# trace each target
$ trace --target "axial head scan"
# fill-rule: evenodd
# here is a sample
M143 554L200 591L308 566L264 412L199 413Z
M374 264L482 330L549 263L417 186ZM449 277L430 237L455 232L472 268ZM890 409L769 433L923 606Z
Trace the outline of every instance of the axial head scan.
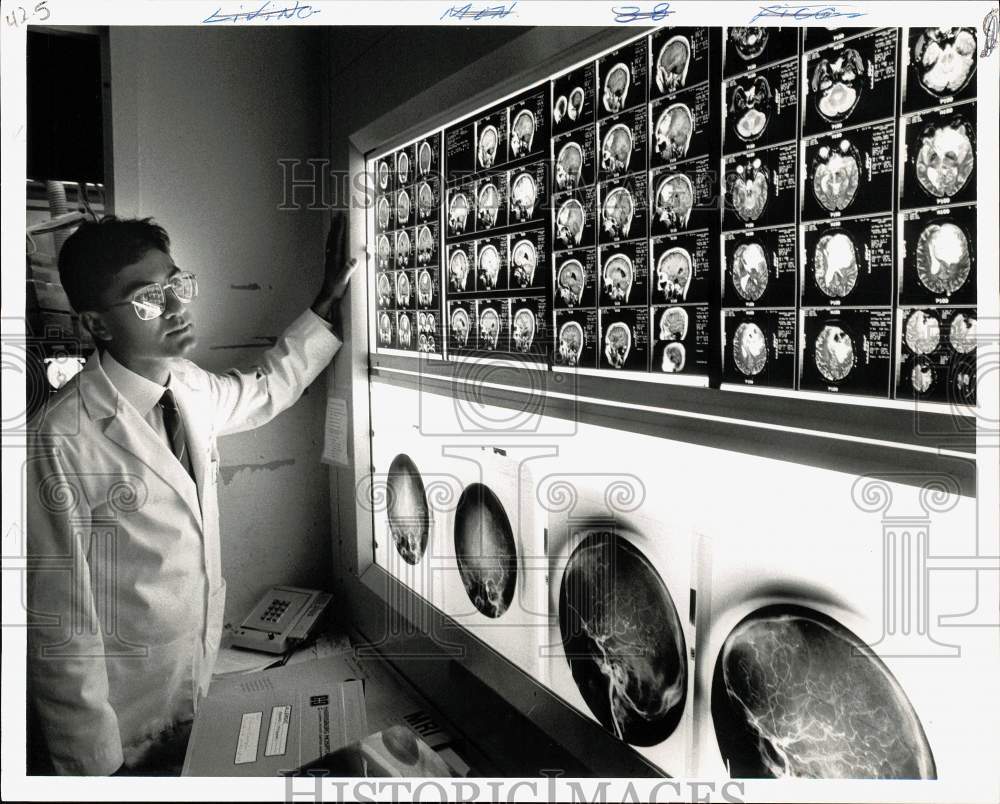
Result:
M764 134L773 110L773 93L765 76L759 75L752 79L740 81L737 85L730 102L728 113L733 121L733 129L739 138L745 142L755 142Z
M767 256L763 247L758 242L747 242L737 247L733 256L731 271L733 285L739 295L745 300L755 302L762 296L768 286L769 274Z
M938 97L949 97L965 88L976 69L976 30L972 28L926 28L914 44L913 61L920 84L930 93Z
M607 327L605 334L605 356L611 368L620 369L625 366L632 347L632 331L625 322L615 322Z
M534 340L537 325L535 314L529 309L523 308L515 312L513 319L513 335L515 351L523 353L529 352Z
M570 141L561 148L557 158L555 171L556 187L561 190L576 188L580 184L583 162L583 151L578 143Z
M515 117L511 129L510 139L511 151L514 158L522 157L531 151L536 125L535 116L530 110L522 109Z
M743 322L738 326L734 335L732 350L735 364L742 374L748 377L752 377L762 372L767 360L767 347L766 338L762 330L757 324L750 322Z
M858 277L858 255L853 239L847 232L835 231L822 235L816 243L813 262L815 280L818 288L828 297L838 299L846 297L855 287Z
M678 35L670 38L662 47L657 58L655 79L658 88L661 93L673 92L685 85L690 59L690 44L686 37Z
M975 163L972 129L961 114L956 114L946 121L929 123L923 130L916 158L916 174L921 187L930 195L937 198L952 197L963 189L971 176Z
M915 391L919 393L925 393L930 389L934 382L935 376L932 366L922 359L914 363L911 369L910 376L911 384Z
M826 324L817 336L814 343L814 359L817 369L824 378L833 383L839 382L846 378L853 368L855 359L854 343L850 336L842 327L835 324Z
M613 303L627 303L631 290L634 278L634 271L631 259L626 254L615 254L604 262L603 271L604 290L607 296Z
M746 222L755 222L761 217L768 202L770 189L770 172L758 157L754 157L737 165L734 174L730 176L730 195L734 211L740 219Z
M515 286L524 288L533 285L537 258L537 253L534 245L529 239L522 239L515 244L511 250L511 259L513 267L513 278Z
M612 176L619 176L628 172L633 148L633 136L629 127L620 123L613 126L605 135L602 145L602 169Z
M666 108L658 118L655 131L656 150L663 159L670 161L684 158L688 151L694 127L694 117L688 106L683 103L674 103Z
M847 138L841 140L836 147L824 145L819 148L812 161L813 177L812 187L815 198L823 208L831 212L841 212L851 205L856 195L861 177L861 157L856 149Z
M617 113L624 108L631 83L631 75L627 66L619 62L610 69L605 77L602 100L606 111L610 113Z
M677 173L664 176L657 185L654 210L658 220L663 224L672 229L685 228L688 224L693 206L694 198L694 191L692 183L689 177L682 173Z
M922 310L915 310L907 317L904 327L905 342L913 353L919 355L925 355L934 351L940 343L940 325L938 319Z
M815 108L824 119L831 122L839 122L844 120L853 112L863 93L867 77L864 62L859 52L851 47L840 52L832 62L825 58L820 60L814 70L811 83Z
M972 314L959 311L954 316L949 327L949 339L952 346L956 351L962 354L967 354L975 350L977 346L977 318Z
M584 270L582 265L577 259L569 259L562 264L557 275L557 283L560 295L566 305L575 306L581 302L585 284L584 277Z
M749 61L760 56L766 47L769 37L769 30L764 27L734 27L729 29L729 36L730 42L737 53L744 61Z
M971 268L971 259L968 239L961 227L949 222L928 224L918 238L915 259L918 279L923 286L938 296L949 296L961 288L968 279Z
M657 263L657 289L665 300L685 300L693 273L693 261L689 252L684 247L672 247L665 251L660 257Z
M577 199L569 199L560 206L556 219L556 230L557 238L564 246L571 247L580 245L584 231L585 219L584 207Z

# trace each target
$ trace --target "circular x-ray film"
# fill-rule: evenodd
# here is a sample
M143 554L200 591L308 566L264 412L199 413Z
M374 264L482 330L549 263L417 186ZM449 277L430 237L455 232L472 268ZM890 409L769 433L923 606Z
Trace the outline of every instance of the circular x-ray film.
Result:
M518 560L516 543L508 515L501 501L487 485L473 482L464 490L456 506L454 530L455 553L460 575L469 599L480 613L492 619L500 618L507 612L513 600L518 577Z
M387 477L387 516L392 539L398 553L408 564L415 565L421 560L426 550L433 521L433 514L427 500L424 484L420 473L410 456L402 453L393 458Z

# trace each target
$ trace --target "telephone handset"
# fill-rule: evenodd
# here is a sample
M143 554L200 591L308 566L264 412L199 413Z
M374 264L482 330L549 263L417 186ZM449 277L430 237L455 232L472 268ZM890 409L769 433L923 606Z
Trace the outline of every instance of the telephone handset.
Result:
M284 653L307 638L321 619L332 600L331 594L314 590L285 586L275 586L266 592L256 606L233 633L232 645L278 654Z

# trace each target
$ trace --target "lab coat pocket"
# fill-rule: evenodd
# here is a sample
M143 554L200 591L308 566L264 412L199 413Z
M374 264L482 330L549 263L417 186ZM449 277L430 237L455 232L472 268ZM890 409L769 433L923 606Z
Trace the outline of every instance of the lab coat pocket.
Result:
M207 693L219 650L225 610L226 582L222 579L219 586L209 595L204 650L205 661L201 669L197 680L199 697Z

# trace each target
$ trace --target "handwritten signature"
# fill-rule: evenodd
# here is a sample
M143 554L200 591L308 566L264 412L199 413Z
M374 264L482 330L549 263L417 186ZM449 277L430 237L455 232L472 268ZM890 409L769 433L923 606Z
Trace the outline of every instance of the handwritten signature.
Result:
M996 47L998 38L998 18L1000 14L995 7L986 16L983 21L984 46L980 56L987 59L992 53Z
M439 19L458 19L478 21L484 19L502 19L512 14L516 16L514 10L517 5L517 0L513 0L509 5L482 6L474 8L472 2L459 6L452 5L443 13Z
M243 11L243 4L239 6L240 12L222 13L222 8L218 8L202 22L207 23L231 22L236 23L243 19L247 22L260 21L303 20L321 12L321 9L315 8L307 4L303 4L296 0L293 5L282 8L272 8L272 0L267 0L255 10Z
M675 13L670 7L670 2L659 2L652 9L645 11L638 6L634 5L612 7L612 13L614 16L615 22L625 24L644 19L648 19L652 21L660 21L670 15Z
M751 24L759 19L772 17L783 18L791 18L799 21L808 19L825 20L836 18L845 18L852 19L865 16L867 12L842 10L838 6L822 4L804 4L796 5L783 3L774 5L760 6L756 15L750 20ZM852 5L844 8L854 8Z

